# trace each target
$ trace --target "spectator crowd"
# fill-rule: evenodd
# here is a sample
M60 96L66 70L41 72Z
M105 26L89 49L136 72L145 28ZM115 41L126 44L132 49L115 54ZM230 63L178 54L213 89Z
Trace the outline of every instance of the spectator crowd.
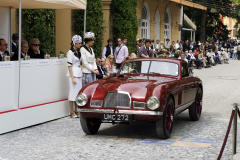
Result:
M71 112L71 116L75 118L79 116L80 112L77 112L77 106L75 100L81 88L89 83L98 79L102 79L116 76L117 71L125 60L129 59L154 57L158 58L172 58L181 59L187 62L191 68L201 69L203 68L207 68L221 64L229 64L229 58L240 60L240 44L235 40L224 42L218 42L212 41L200 42L178 41L180 40L170 42L167 38L165 42L158 40L142 39L136 40L135 52L129 54L127 43L127 38L118 38L116 48L113 44L113 39L108 39L107 44L104 48L101 56L96 57L92 47L94 43L95 37L94 33L90 32L85 32L83 41L81 36L77 35L73 36L70 49L67 54L68 71L66 76L69 78L69 94L68 99ZM0 38L0 61L3 61L5 57L11 57L12 62L19 59L18 50L20 44L21 53L20 57L23 58L27 56L31 58L43 59L45 54L43 52L39 47L40 43L39 39L33 38L28 42L24 40L19 44L19 34L12 34L11 54L7 51L8 45L6 41ZM82 46L82 41L86 44Z
M33 38L28 42L24 40L20 43L21 49L21 58L23 58L26 56L30 56L30 58L44 59L44 57L45 53L41 50L40 51L39 45L40 47L40 42L38 38ZM10 60L13 61L17 61L19 56L18 57L19 35L16 33L12 35L12 45L11 43L12 49L10 54L8 50L8 45L4 38L0 38L0 61L3 61L5 56L10 56Z

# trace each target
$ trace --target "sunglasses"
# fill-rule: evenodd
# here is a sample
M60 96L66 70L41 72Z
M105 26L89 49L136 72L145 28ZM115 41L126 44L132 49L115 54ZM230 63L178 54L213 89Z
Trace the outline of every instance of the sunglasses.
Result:
M120 42L122 41L118 41L116 42Z
M32 44L35 46L39 46L39 44Z
M99 61L97 62L101 62L103 61Z
M109 59L113 59L115 58L111 58Z

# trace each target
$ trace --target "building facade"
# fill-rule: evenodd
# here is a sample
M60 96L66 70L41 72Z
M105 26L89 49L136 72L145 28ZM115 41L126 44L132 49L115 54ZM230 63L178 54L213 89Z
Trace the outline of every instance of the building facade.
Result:
M206 10L206 7L188 1L180 0L138 0L137 13L137 18L139 21L138 33L136 39L148 38L149 39L158 39L161 41L165 41L167 38L171 41L176 41L181 39L181 31L180 29L183 23L183 17L182 6L184 5L200 9ZM56 54L58 55L60 51L67 52L70 47L71 37L75 34L72 26L73 22L72 16L73 10L63 9L61 10L56 10L56 26L55 30L56 38ZM105 31L103 39L103 44L102 48L107 45L107 41L109 38L113 38L113 25L111 11L111 4L112 0L102 0L103 6L103 19L105 23ZM12 33L18 33L17 19L13 16L12 21ZM12 15L17 15L16 14L16 9L12 9Z
M227 26L227 27L230 32L228 36L232 38L230 39L237 39L237 29L238 27L236 25L236 20L230 17L222 17L222 23Z

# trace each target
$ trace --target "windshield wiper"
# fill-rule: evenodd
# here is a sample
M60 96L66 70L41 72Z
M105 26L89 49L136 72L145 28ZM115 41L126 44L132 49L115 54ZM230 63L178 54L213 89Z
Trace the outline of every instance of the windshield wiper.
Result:
M149 74L158 74L162 76L162 74L157 72L149 72Z

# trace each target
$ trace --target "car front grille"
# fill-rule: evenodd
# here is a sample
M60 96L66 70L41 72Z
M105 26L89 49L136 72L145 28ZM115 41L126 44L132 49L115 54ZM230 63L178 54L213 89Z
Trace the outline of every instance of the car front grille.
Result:
M108 92L106 97L105 98L104 107L107 108L129 108L130 110L131 106L131 98L129 93L120 91L115 91L117 92Z

